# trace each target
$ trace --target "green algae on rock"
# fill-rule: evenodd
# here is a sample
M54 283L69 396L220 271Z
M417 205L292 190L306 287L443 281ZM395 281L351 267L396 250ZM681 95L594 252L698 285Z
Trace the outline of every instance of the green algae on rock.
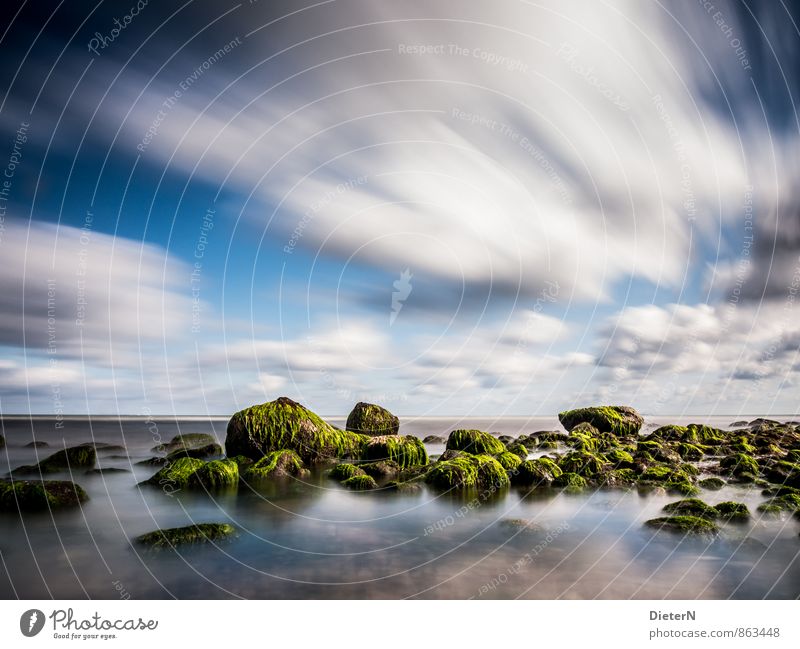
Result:
M306 469L300 456L294 451L285 449L269 453L246 469L243 474L243 478L247 481L279 477L285 477L289 476L298 477L305 477L310 473Z
M458 488L469 488L476 487L484 489L509 487L510 482L507 472L495 458L487 455L474 455L463 453L452 460L438 462L425 476L425 482L436 488L446 490Z
M78 505L88 500L88 495L79 485L71 481L51 480L13 480L9 481L1 480L0 485L0 511L11 512L15 511L30 512Z
M380 406L359 401L350 413L346 422L346 430L371 436L388 435L396 435L399 430L399 419L386 409Z
M357 457L368 437L360 434L336 429L307 408L285 397L280 397L274 401L250 407L234 414L228 424L225 446L228 456L241 455L257 460L271 452L287 449L295 451L305 462L310 463L345 457Z
M333 467L329 473L329 477L340 482L348 478L358 475L364 475L364 471L356 465L349 463L340 463Z
M773 513L782 511L793 512L800 511L800 495L792 493L786 493L772 498L768 501L758 506L757 510L762 512Z
M372 477L377 480L386 480L391 478L395 478L400 474L401 468L398 463L392 460L381 460L378 461L360 464L358 465L362 472Z
M601 406L595 407L582 408L561 412L558 416L561 423L569 432L582 423L588 423L595 427L598 431L612 433L619 436L630 436L637 435L643 424L643 418L632 408L625 406Z
M592 477L606 470L611 468L611 464L603 454L575 451L561 456L558 462L558 465L564 473L574 473L586 477Z
M700 517L710 519L714 519L719 515L719 511L715 508L696 498L690 498L671 503L664 506L663 511L672 515L686 515Z
M522 486L549 485L559 476L563 473L556 463L546 458L536 458L538 459L527 460L521 463L511 475L512 484Z
M721 489L726 485L725 481L719 478L715 477L710 477L701 480L698 482L698 486L704 489L708 490L717 491Z
M733 475L737 476L746 473L754 475L758 475L759 471L759 466L756 460L750 455L743 453L735 453L723 458L720 462L720 468Z
M575 491L584 489L587 485L587 481L581 476L575 473L563 473L554 479L553 486L566 488L566 489Z
M451 432L446 443L446 449L464 451L471 454L477 455L481 454L492 455L496 455L505 451L505 446L501 441L490 434L482 431L476 430L459 429Z
M505 451L495 456L497 460L506 471L512 471L518 467L522 463L522 459L518 455L509 451Z
M151 477L139 484L155 485L170 489L187 487L192 474L206 464L204 461L193 458L181 458L168 464Z
M420 439L414 436L385 435L367 438L361 452L361 459L368 461L390 460L395 462L403 469L411 467L427 465L429 460L424 444Z
M522 460L526 460L528 456L529 452L526 446L520 443L516 442L517 443L512 443L507 446L507 451L516 455Z
M360 490L358 491L378 489L378 485L374 478L365 474L354 475L342 481L341 484L347 488L353 490Z
M683 515L677 515L675 516L661 517L646 521L645 525L660 531L665 531L684 534L685 535L715 535L720 531L715 523L705 518L695 516Z
M731 501L727 501L715 505L714 508L718 513L720 518L731 522L744 521L750 518L750 512L745 504Z
M141 535L135 539L137 543L148 546L153 549L168 549L179 546L212 543L235 535L236 529L231 525L223 523L203 523L177 528L160 529Z
M23 474L46 473L50 473L91 468L95 465L97 456L94 446L87 444L63 449L51 455L37 464L28 466L23 466L11 471L13 475Z
M239 466L234 460L227 459L223 460L214 460L206 463L197 469L189 476L187 486L194 488L202 488L208 490L219 489L238 485L239 479Z

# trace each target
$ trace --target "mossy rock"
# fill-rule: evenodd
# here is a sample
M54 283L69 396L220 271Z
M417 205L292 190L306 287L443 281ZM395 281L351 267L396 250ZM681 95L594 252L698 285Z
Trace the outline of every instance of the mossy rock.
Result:
M648 481L667 481L673 478L675 471L673 467L661 464L658 464L647 467L641 474L641 479Z
M598 486L609 487L627 487L635 485L637 481L637 475L631 468L621 468L619 469L613 469L605 471L601 474L595 477L594 481Z
M295 477L299 478L306 477L309 473L305 467L301 458L294 450L283 449L269 453L246 469L243 475L244 481L252 481L272 478Z
M234 460L214 460L206 463L191 474L188 480L188 486L191 488L210 490L232 487L237 485L239 480L239 466Z
M512 484L523 486L549 485L559 476L564 472L553 461L548 458L539 458L522 462L511 475Z
M564 473L574 473L586 477L593 477L612 467L611 464L603 454L575 451L564 455L559 459L558 464Z
M765 473L766 477L770 482L784 486L790 486L800 488L800 464L787 461L778 461L776 462L771 462L766 469Z
M727 439L727 432L702 424L689 424L687 427L687 434L684 440L686 443L708 445L712 446L721 444Z
M582 433L571 433L567 440L568 445L577 451L581 451L591 453L598 452L601 446L600 441L595 437ZM584 424L579 425L583 426Z
M8 481L2 480L0 484L0 511L9 512L31 512L78 505L88 500L88 496L81 486L71 481L49 480L40 481L36 480L18 480Z
M720 518L733 522L742 521L747 521L750 517L750 512L748 508L745 504L730 501L726 501L718 504L714 507L718 513Z
M160 444L151 449L154 452L169 453L181 449L201 448L213 444L217 444L217 440L213 435L205 433L185 433L174 436L169 442Z
M720 531L715 523L704 518L693 516L677 515L657 518L646 521L645 525L660 531L664 531L689 535L715 535Z
M484 489L497 488L503 488L509 486L510 482L507 472L497 460L487 455L472 455L463 453L455 459L437 463L425 476L425 481L436 488L441 489L480 488Z
M153 485L165 487L169 486L170 489L188 487L190 478L193 473L205 465L204 461L193 458L181 458L168 464L151 477L139 484Z
M720 462L720 468L730 474L737 476L746 473L754 475L758 475L759 471L759 466L757 461L750 455L743 453L735 453L724 458Z
M346 430L371 436L397 435L399 428L399 419L383 407L373 404L359 402L350 413L346 422Z
M377 480L384 480L396 478L401 473L401 467L397 462L390 460L384 460L375 462L365 463L358 465L362 472L372 477Z
M457 450L466 452L475 455L485 454L488 455L496 455L505 451L505 445L499 440L488 433L477 430L458 429L451 432L446 443L447 450Z
M595 427L598 431L612 433L618 436L632 436L637 435L643 424L643 418L632 408L625 406L602 406L583 408L561 412L558 416L561 423L568 431L572 431L575 427L582 423L588 423Z
M698 482L698 486L704 489L712 491L717 491L721 489L726 485L725 481L720 478L714 477L710 477L701 480Z
M198 459L206 459L214 457L218 457L223 455L223 448L215 442L207 445L194 447L181 447L169 453L166 457L166 461L174 461L182 457L186 457Z
M612 449L604 453L604 455L609 462L616 468L631 468L634 464L633 456L629 452L619 449Z
M522 463L522 459L518 455L509 451L505 451L495 456L497 460L506 471L512 471Z
M409 494L419 493L422 489L422 486L417 482L395 481L390 481L385 485L384 489L388 491L395 491L400 493Z
M286 449L295 451L305 462L310 463L345 457L358 457L364 444L368 437L360 434L336 429L307 408L285 397L281 397L274 401L250 407L234 414L228 424L225 446L228 456L243 455L257 461L269 453Z
M670 493L680 494L686 496L693 496L699 494L700 490L692 482L687 479L679 479L676 475L676 477L664 483L664 488Z
M526 446L518 442L507 445L507 451L516 455L523 461L527 459L529 452Z
M675 425L666 425L656 429L648 436L647 440L652 441L658 440L663 441L670 441L681 442L687 439L689 432L688 427Z
M62 472L79 469L86 469L94 467L97 456L95 448L91 445L79 445L58 451L35 465L20 467L12 471L12 475Z
M255 463L253 459L247 457L242 455L238 455L227 459L229 459L235 462L239 468L240 474L245 469Z
M436 435L428 435L423 439L423 443L428 444L446 444L446 438Z
M349 463L340 463L332 468L328 475L330 478L340 482L356 475L364 475L364 471L356 465Z
M361 475L355 475L348 478L341 482L342 485L348 489L360 491L378 489L378 484L373 477L363 474Z
M553 482L553 486L565 488L572 490L583 490L587 485L586 480L581 476L575 473L562 473L561 475L556 477Z
M716 518L719 514L718 510L699 499L693 498L690 498L667 504L662 510L671 515L683 515L700 517L710 519Z
M800 511L800 495L790 493L779 496L777 496L758 506L757 510L764 512L773 512L777 510L782 511L793 512Z
M679 443L675 448L675 450L681 459L691 461L698 461L702 459L706 453L705 448L699 445L686 443Z
M217 542L235 535L237 530L232 526L224 523L204 523L177 528L160 529L142 535L136 538L136 542L154 549L169 549L174 547Z
M361 450L361 458L366 461L394 461L403 469L418 466L424 466L428 464L429 460L424 444L419 438L411 435L404 436L393 435L369 437Z

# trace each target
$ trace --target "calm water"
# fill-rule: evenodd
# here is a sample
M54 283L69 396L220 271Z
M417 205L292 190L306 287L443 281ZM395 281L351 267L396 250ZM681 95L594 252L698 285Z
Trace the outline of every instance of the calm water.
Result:
M573 495L546 490L527 496L515 489L487 503L424 491L414 494L346 492L317 472L306 484L292 480L254 491L247 487L214 496L183 491L170 497L157 488L135 487L156 469L134 465L151 454L150 447L179 433L210 432L224 444L226 420L68 419L59 431L52 420L4 418L3 425L8 447L0 453L0 472L37 461L36 450L23 447L34 438L58 447L94 440L122 445L127 451L102 451L99 466L129 469L126 473L73 476L91 496L82 509L24 516L0 514L0 598L118 598L121 590L132 598L793 598L800 596L800 523L795 519L753 519L749 524L724 526L722 537L710 541L653 534L641 525L676 498L616 490ZM231 522L241 530L237 538L219 545L193 548L180 552L143 553L128 540L157 527L181 526L193 522ZM402 433L446 435L453 427L471 427L511 434L559 428L556 418L451 419L439 418L405 422ZM737 486L702 494L709 504L732 499L746 502L752 510L764 500L759 491ZM533 525L521 530L503 523L508 518L528 519ZM676 418L654 418L646 423L649 428L668 422L685 423ZM727 428L730 418L708 418L706 423ZM443 447L430 445L429 453L440 453ZM58 449L39 449L42 458Z

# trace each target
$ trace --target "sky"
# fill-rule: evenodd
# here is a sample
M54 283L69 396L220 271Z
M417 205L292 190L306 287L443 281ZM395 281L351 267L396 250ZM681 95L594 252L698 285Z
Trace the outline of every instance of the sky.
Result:
M604 403L630 404L648 415L797 415L800 335L800 117L800 5L788 2L439 0L207 1L58 2L17 0L2 4L0 85L0 413L223 415L285 394L324 414L346 414L358 400L379 403L402 416L549 415L570 407Z

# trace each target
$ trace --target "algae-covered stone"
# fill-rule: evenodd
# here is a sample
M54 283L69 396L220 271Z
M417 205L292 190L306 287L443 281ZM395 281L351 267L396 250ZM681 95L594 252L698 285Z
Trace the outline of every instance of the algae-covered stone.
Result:
M606 432L621 436L637 435L643 424L643 418L632 408L625 406L601 406L595 407L583 408L561 412L558 416L561 423L567 430L572 431L575 427L584 422L593 425L599 432Z
M297 477L303 477L307 476L309 472L305 468L302 459L296 452L286 449L269 453L249 467L246 470L243 474L245 480L255 480L290 476Z
M163 529L153 531L136 538L136 542L154 549L167 549L179 546L212 543L235 535L236 531L234 527L228 524L220 523L204 523L184 527Z
M726 501L718 504L714 507L718 513L720 518L733 522L738 521L744 521L750 518L750 513L748 507L744 504L730 501Z
M698 486L704 489L713 491L717 491L721 489L726 485L725 481L719 478L715 477L710 477L701 480L698 482Z
M759 467L757 461L750 455L743 453L735 453L724 458L720 462L720 468L733 475L737 476L745 473L749 473L755 475L759 474Z
M427 474L425 478L427 483L439 489L469 488L476 487L485 489L507 487L510 483L508 474L497 460L487 455L472 455L463 453L454 459L437 463Z
M507 446L507 451L513 453L518 456L522 460L526 460L528 456L529 452L526 446L518 442L512 443Z
M329 473L329 477L340 482L356 475L364 475L364 471L354 464L346 463L341 463L333 467Z
M778 461L770 463L765 473L768 480L773 483L800 488L800 464L787 461Z
M505 451L495 456L497 460L506 471L512 471L518 467L522 463L522 459L518 455L509 451Z
M592 453L576 451L563 455L557 463L564 473L574 473L586 477L592 477L612 467L610 463L601 453Z
M355 475L342 481L341 484L347 488L353 490L360 490L358 491L377 489L379 484L370 476L363 474L361 475Z
M391 460L383 460L358 465L362 472L372 477L377 480L386 480L391 478L395 478L401 473L401 467L395 462Z
M390 460L395 462L403 469L411 467L427 465L429 459L423 442L415 436L386 435L368 438L363 447L361 456L363 460L372 461Z
M51 455L37 464L37 465L25 466L20 467L11 473L16 474L52 473L57 472L91 468L95 465L97 455L94 446L86 444L63 449Z
M359 402L350 413L347 419L346 426L347 431L373 436L384 435L396 435L399 430L399 419L383 407L373 404Z
M368 437L360 434L336 429L308 409L286 397L281 397L274 401L250 407L234 414L228 424L225 446L228 456L241 455L257 460L271 452L287 449L295 451L305 462L316 462L334 458L357 457Z
M49 480L42 481L32 480L13 480L11 481L0 481L0 511L13 512L13 511L28 512L72 506L77 505L88 500L88 495L79 485L71 481Z
M559 476L563 473L557 464L548 458L539 458L531 460L527 460L521 463L511 475L512 484L523 486L542 485L549 485Z
M757 509L762 512L772 513L776 511L782 511L793 512L800 511L800 495L792 493L788 493L783 495L774 497L765 503L759 505Z
M239 465L233 460L224 459L226 460L216 460L205 463L190 475L188 481L188 486L192 488L202 488L207 490L211 490L234 486L238 484L239 478Z
M446 446L447 450L458 450L477 455L482 454L493 455L497 455L505 450L505 445L499 440L488 433L477 430L458 429L451 432L448 438Z
M714 507L708 505L700 499L690 498L668 504L662 509L667 513L674 515L684 515L695 516L710 519L714 519L719 515L719 511Z
M442 444L446 443L446 438L436 435L428 435L423 439L423 443L428 444Z
M613 449L604 453L605 458L616 468L631 468L634 464L634 460L631 454L626 451L619 449Z
M166 465L154 475L140 484L144 484L160 486L171 489L187 487L192 474L206 464L202 460L191 458L179 458L179 459Z
M581 476L575 473L563 473L554 479L553 486L566 488L570 490L579 490L584 489L587 485L586 480Z
M646 521L645 525L656 529L660 531L665 531L679 533L686 535L714 535L718 533L719 529L715 523L707 519L695 516L681 515L676 516L662 517Z

